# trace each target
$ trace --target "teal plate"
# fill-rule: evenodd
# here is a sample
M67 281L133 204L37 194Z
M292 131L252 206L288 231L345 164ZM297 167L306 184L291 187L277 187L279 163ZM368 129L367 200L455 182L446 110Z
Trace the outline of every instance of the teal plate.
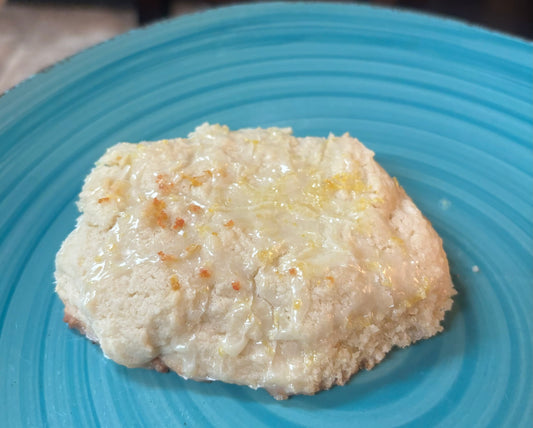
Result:
M532 328L533 170L532 138L533 46L528 42L459 23L411 13L345 4L264 3L219 9L180 18L126 34L80 54L27 81L0 97L0 424L9 427L162 426L360 426L531 427L533 420ZM458 293L442 334L391 354L376 369L356 375L347 385L311 396L301 396L277 403L264 391L217 382L201 383L181 379L176 375L121 367L104 358L99 348L67 328L62 321L62 304L54 293L54 257L62 241L73 228L77 214L75 202L85 176L106 147L120 141L138 141L183 136L205 121L224 123L232 128L264 126L292 126L296 136L351 132L375 151L378 161L403 185L442 236Z

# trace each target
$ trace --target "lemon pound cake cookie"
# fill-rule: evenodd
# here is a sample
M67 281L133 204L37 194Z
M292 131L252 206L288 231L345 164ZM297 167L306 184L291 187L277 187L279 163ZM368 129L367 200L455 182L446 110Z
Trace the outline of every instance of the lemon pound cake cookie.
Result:
M451 308L454 291L441 239L397 182L374 161L372 152L347 134L342 136L296 138L288 128L230 130L225 126L203 124L186 138L134 144L122 143L109 148L86 179L78 203L81 213L76 227L63 244L56 258L56 290L65 305L65 321L99 344L107 357L127 367L151 367L161 371L171 370L186 378L216 380L264 388L279 400L294 394L311 394L345 382L361 368L370 369L394 346L402 347L440 332L445 312Z

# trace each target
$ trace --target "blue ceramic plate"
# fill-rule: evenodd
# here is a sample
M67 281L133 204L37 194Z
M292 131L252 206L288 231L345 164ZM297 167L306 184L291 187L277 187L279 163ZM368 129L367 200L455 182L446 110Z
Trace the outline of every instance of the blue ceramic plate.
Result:
M532 44L451 21L409 13L351 5L278 3L224 8L173 20L125 35L76 56L36 76L0 98L0 413L4 426L176 426L180 425L255 426L447 426L531 427L532 419L532 182ZM374 370L358 374L348 384L311 397L303 396L277 403L265 391L215 382L210 384L183 380L175 375L121 367L104 358L99 348L68 329L62 321L62 305L54 293L54 256L61 243L74 226L77 213L75 202L85 176L106 147L120 141L138 141L183 136L204 121L225 123L232 127L293 126L296 136L351 132L376 152L378 161L403 185L442 236L458 294L442 334L403 350L395 350Z

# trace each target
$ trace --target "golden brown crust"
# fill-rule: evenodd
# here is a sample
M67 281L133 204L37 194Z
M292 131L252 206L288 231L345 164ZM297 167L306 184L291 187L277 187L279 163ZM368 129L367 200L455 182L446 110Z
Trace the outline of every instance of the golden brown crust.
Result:
M157 357L151 361L149 367L161 373L165 373L169 372L169 367L164 363L160 357Z
M65 307L63 321L68 324L69 328L73 329L77 329L81 334L86 336L86 328L84 324L70 313L67 307Z
M68 324L69 328L78 330L82 335L87 336L86 332L86 328L83 322L82 322L70 313L67 307L65 307L63 321ZM161 373L165 373L169 372L169 367L164 363L160 357L156 357L150 362L146 368L155 370ZM93 344L98 342L93 340Z

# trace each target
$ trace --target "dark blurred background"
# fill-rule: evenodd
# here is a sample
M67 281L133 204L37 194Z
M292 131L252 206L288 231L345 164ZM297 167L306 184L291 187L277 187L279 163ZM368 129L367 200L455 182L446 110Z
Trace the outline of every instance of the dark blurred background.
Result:
M527 38L533 38L533 0L528 0L377 0L373 1L359 1L359 3L367 3L405 8L454 17ZM140 22L146 22L169 13L169 1L138 0L136 4L138 8ZM208 2L215 5L237 3L223 0Z
M0 94L37 71L85 48L140 25L145 25L157 20L214 7L245 2L241 1L214 0L206 1L166 0L62 0L58 1L44 0L0 0ZM358 3L386 6L424 12L461 20L531 40L533 36L533 0L366 0Z
M533 35L533 1L529 0L373 0L358 2L363 3L378 4L406 8L453 17L531 39ZM218 6L226 4L246 3L246 1L214 0L210 1L148 0L138 0L134 1L122 0L107 1L99 0L65 0L61 1L41 0L11 0L10 3L30 5L98 5L104 7L135 8L139 24L145 24L155 20L171 16L176 3L185 4L188 10L197 6L202 9L212 6Z

